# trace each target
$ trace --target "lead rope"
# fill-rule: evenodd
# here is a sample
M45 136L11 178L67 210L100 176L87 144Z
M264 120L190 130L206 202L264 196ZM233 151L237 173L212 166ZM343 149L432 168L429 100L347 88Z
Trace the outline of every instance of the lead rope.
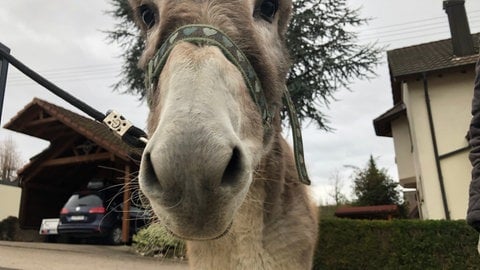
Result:
M300 180L303 184L310 185L311 183L307 172L306 167L304 156L303 143L302 135L300 122L298 120L296 113L295 107L292 100L287 87L285 85L283 98L286 106L289 117L292 130L293 139L294 155L295 162L297 169L298 175Z
M208 25L193 24L183 26L174 31L165 41L148 64L145 81L146 89L151 92L146 96L151 96L151 93L155 90L159 76L174 46L181 41L189 42L195 44L206 44L218 47L229 61L237 67L241 73L249 90L250 95L260 110L264 129L264 142L270 137L272 130L272 122L273 118L272 113L268 106L260 81L254 69L247 58L238 46L224 33L220 30ZM298 174L300 181L307 185L311 185L307 172L304 158L303 145L300 125L290 95L285 85L283 96L287 109L292 129L294 148L294 156Z

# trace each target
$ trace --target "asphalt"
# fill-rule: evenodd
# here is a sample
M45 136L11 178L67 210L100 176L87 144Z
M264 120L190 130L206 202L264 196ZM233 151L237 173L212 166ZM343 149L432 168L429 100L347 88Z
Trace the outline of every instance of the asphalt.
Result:
M54 244L50 243L34 243L16 242L0 241L0 270L53 270L57 269L61 270L66 269L70 270L97 269L120 269L165 270L169 269L176 270L187 270L188 268L186 261L174 260L169 260L162 258L143 257L133 252L129 246L111 246L89 245Z

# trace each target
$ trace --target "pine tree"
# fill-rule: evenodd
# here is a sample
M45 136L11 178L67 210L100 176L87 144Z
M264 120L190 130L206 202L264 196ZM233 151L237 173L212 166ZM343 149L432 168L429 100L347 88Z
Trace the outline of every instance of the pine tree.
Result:
M348 7L346 0L294 0L294 13L287 34L287 45L294 63L287 79L287 85L291 93L298 114L301 119L311 119L322 129L329 129L328 119L322 112L334 98L334 93L338 90L344 88L348 89L351 82L355 79L364 79L374 75L374 69L379 62L382 49L375 44L359 45L357 41L357 33L348 29L365 25L369 20L360 17L359 10Z
M294 0L294 11L291 23L288 30L286 43L290 51L293 64L287 79L287 85L289 89L300 120L311 120L317 124L319 128L329 130L328 121L322 112L334 97L334 93L341 88L347 88L355 78L364 79L374 75L374 68L380 61L382 49L378 48L376 44L362 45L357 44L357 34L349 30L366 24L369 20L360 17L359 10L347 7L347 0ZM142 99L145 94L143 79L145 74L137 68L137 63L144 46L143 39L138 28L133 22L133 16L126 0L111 0L113 9L108 13L118 20L113 30L107 31L109 40L118 43L123 50L122 57L124 61L122 68L122 75L120 81L114 85L114 89L137 95ZM281 116L286 116L285 108Z
M354 192L357 198L355 202L356 205L364 206L375 205L390 205L394 204L399 206L402 204L399 192L397 189L398 183L394 182L392 178L387 173L385 169L378 169L374 158L371 155L367 165L364 169L357 169L354 175Z

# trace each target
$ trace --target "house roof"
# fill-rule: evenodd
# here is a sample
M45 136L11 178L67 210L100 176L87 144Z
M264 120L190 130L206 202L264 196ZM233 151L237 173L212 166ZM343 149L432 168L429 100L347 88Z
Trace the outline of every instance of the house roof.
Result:
M115 136L105 125L61 107L40 99L35 98L13 117L4 127L5 128L49 141L53 143L61 137L65 137L74 133L78 133L99 145L115 155L125 160L129 160L131 155L141 155L141 150L130 146L122 141L119 137Z
M339 217L352 218L374 218L387 219L391 216L399 215L399 209L397 205L377 205L375 206L346 206L338 208L335 212L335 216Z
M471 35L474 42L474 54L460 57L455 56L453 52L452 39L445 39L387 51L387 56L390 74L392 94L394 106L374 120L374 125L375 131L378 136L391 136L391 129L390 122L400 115L400 113L405 112L405 105L403 105L401 94L401 85L402 81L413 76L416 80L425 73L440 72L449 70L462 69L468 66L474 67L478 59L480 35L480 33L476 33Z
M401 83L404 78L411 76L417 76L423 73L437 72L457 68L461 68L469 65L474 66L478 58L480 33L471 34L474 42L474 48L475 54L461 57L454 56L453 48L451 39L446 39L392 50L387 52L387 56L390 73L391 86L392 88L393 103L396 104L401 101Z
M401 115L406 113L406 108L405 103L401 102L396 105L378 117L373 120L376 135L379 136L391 137L392 136L391 127L391 122L397 118Z
M472 36L474 43L475 54L462 57L456 57L453 53L453 49L451 39L447 39L411 46L388 51L387 54L391 77L397 77L421 73L426 72L446 69L476 63L478 58L480 33L472 34Z

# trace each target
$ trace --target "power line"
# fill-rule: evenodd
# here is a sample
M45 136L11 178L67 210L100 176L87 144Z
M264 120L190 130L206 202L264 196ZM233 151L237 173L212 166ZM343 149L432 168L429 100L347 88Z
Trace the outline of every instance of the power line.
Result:
M80 79L84 79L81 81L86 81L103 80L110 79L113 77L111 76L94 76L96 77L80 78L67 78L63 79L55 80L55 83L62 83L69 82L80 81ZM25 80L26 81L22 81L11 83L10 84L7 80L7 87L16 86L21 86L36 85L38 84L33 81Z
M79 80L88 81L93 80L106 79L119 78L120 74L119 65L117 64L108 64L106 65L89 65L72 67L64 68L55 68L42 72L43 75L53 81L58 82L64 82L81 81ZM12 75L7 78L7 82L9 86L22 86L29 85L33 82L26 77L21 74L14 74L12 77Z
M407 34L421 32L431 30L439 29L444 28L444 29L448 28L448 25L442 25L441 27L435 26L437 27L431 27L423 28L412 30L411 28L409 29L401 29L397 31L389 33L382 34L376 35L371 34L373 35L364 36L360 35L361 37L359 38L363 39L380 38L386 37L395 36L403 34Z
M358 31L362 37L363 38L375 37L386 36L390 36L394 34L392 33L396 33L400 34L406 32L412 32L412 27L404 27L406 28L401 28L394 30L374 33L370 33L365 35L361 34L363 33L362 31ZM421 26L416 27L414 31L418 31L435 29L444 28L448 28L448 22L441 22L439 23L429 24ZM479 18L471 20L469 24L473 25L478 22L480 22L480 16ZM438 25L436 26L433 25Z
M373 31L381 29L395 28L395 27L408 25L415 24L417 23L430 21L440 19L445 19L445 17L436 17L434 18L426 19L407 22L395 24L384 26L376 27L372 28L368 28L364 30L360 30L366 32Z
M91 76L99 75L112 74L119 74L119 71L114 69L106 69L102 70L85 71L81 72L69 72L53 74L45 74L44 72L43 76L47 77L52 80L57 79L67 78L74 77L74 78L79 77L87 78ZM10 82L20 82L28 79L29 78L18 76L11 76L13 77L6 79Z
M396 33L374 36L365 37L361 36L358 39L359 42L367 42L372 41L379 40L382 42L386 42L395 41L403 39L409 39L419 37L430 36L438 34L441 34L450 33L448 26L444 26L446 27L434 27L412 30L411 30L407 32ZM401 38L395 39L387 41L381 40L387 37L398 37L404 36ZM471 29L473 29L480 28L480 24L476 23L477 24L471 24ZM424 34L420 36L419 35L411 36L413 34L421 33L424 32ZM437 29L442 31L437 31L435 32L429 31L425 33L425 31L430 30L437 30ZM480 20L479 20L475 22L480 22Z
M91 73L100 72L107 70L118 70L119 65L114 65L108 64L110 65L95 65L81 66L66 68L57 68L46 70L41 70L37 73L41 73L45 75L52 76L63 74ZM13 74L13 75L8 78L11 79L20 79L25 77L21 74Z
M44 73L51 72L55 72L61 70L70 70L85 69L98 68L113 67L117 67L123 64L121 63L117 63L113 64L109 64L97 65L92 65L74 66L58 68L53 68L41 70L38 71L41 72L46 72Z
M436 16L438 17L434 17L423 19L410 21L401 23L384 26L377 27L365 29L364 31L373 31L379 29L383 29L390 28L398 26L402 26L419 23L429 21L441 19L445 19L447 17L443 16ZM480 10L475 10L473 11L467 12L467 16L469 14L472 14L480 12Z
M428 37L436 35L445 34L446 34L443 30L442 32L430 33L432 34L424 35L426 34L420 35L409 37L395 39L383 41L381 41L379 42L385 44L390 45L390 43L398 41L402 41L415 39L423 37ZM430 42L432 41L425 41L425 43Z

